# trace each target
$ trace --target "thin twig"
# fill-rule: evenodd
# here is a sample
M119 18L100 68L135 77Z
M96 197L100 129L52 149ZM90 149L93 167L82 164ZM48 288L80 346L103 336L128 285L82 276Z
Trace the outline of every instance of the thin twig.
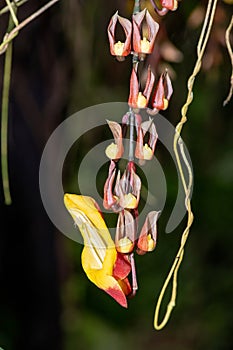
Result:
M20 30L36 18L44 12L53 5L59 1L60 0L52 0L49 2L37 11L23 21L12 30L4 39L0 46L0 53L3 53L7 48L7 46L12 39L18 34L19 30Z
M8 29L9 33L5 35L2 43L0 46L0 54L6 51L5 58L4 72L3 83L2 102L1 115L1 166L3 186L4 198L5 202L7 205L11 204L11 198L9 185L8 162L8 154L7 150L8 146L8 120L9 98L10 84L12 61L12 52L13 38L17 35L19 30L21 29L45 11L59 0L53 0L48 3L19 24L16 16L17 8L8 0L6 0L10 13Z
M233 54L231 45L230 40L230 33L232 29L233 25L233 17L232 15L230 23L226 31L225 38L226 43L227 47L231 62L232 69L230 81L230 89L227 97L223 103L223 106L225 106L231 99L233 92Z
M18 20L14 11L13 6L9 0L5 0L9 9L11 16L15 26L19 25L18 24Z
M5 56L4 69L3 84L1 116L1 169L2 175L3 189L5 204L10 205L11 203L11 196L9 186L8 162L8 119L9 99L10 81L11 77L12 57L12 47L13 43L11 42L8 46ZM14 25L13 19L10 15L9 19L8 30L11 30Z
M30 0L16 0L11 2L10 1L11 6L15 5L18 8L19 7L28 1ZM10 10L8 5L6 6L0 10L0 16L8 12L10 11L8 10Z
M192 73L188 81L188 92L186 101L181 111L181 121L177 124L174 138L173 147L176 158L179 173L185 193L185 204L188 215L186 227L182 235L179 249L176 255L176 257L162 288L156 305L154 319L154 325L155 329L160 330L165 326L175 305L177 293L177 279L179 268L183 258L185 245L187 241L192 223L194 218L191 206L190 190L192 186L193 180L191 167L182 148L182 143L179 142L181 133L183 126L187 120L187 111L193 99L193 88L195 79L201 68L202 60L210 34L213 23L214 16L216 11L217 0L209 0L203 25L197 47L197 59ZM162 302L166 291L172 278L172 291L170 301L169 301L165 315L161 323L159 323L159 315ZM183 168L181 162L181 158L183 159L184 163L188 170L189 178L187 183L185 179ZM178 144L180 147L180 155L178 151Z

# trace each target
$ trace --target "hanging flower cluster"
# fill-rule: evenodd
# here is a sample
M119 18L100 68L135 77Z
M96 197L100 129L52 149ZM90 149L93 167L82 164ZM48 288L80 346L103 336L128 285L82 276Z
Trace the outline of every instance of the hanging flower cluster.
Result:
M132 50L139 55L140 59L143 60L146 54L150 54L153 50L156 36L159 29L159 24L154 20L146 8L142 12L137 13L132 16L132 24L129 20L118 15L118 11L113 15L109 24L108 29L108 34L110 46L110 50L111 54L121 61L130 54ZM115 37L117 23L123 28L125 35L125 42L118 41Z
M157 222L160 211L152 211L148 213L142 226L139 231L138 218L139 214L138 209L141 190L141 180L138 174L135 159L142 165L153 158L158 137L155 124L152 116L156 115L159 111L167 109L173 90L167 69L157 80L149 65L147 69L147 79L144 87L142 89L137 67L153 50L160 25L153 19L148 10L144 9L143 11L134 11L131 21L120 16L117 11L112 17L108 27L108 34L111 54L121 61L132 53L133 59L133 66L130 79L130 89L128 101L129 111L123 116L121 124L107 119L108 125L113 135L114 140L105 150L106 155L110 160L108 175L104 186L103 207L117 215L117 222L114 241L111 236L96 202L90 197L65 193L64 204L79 228L84 240L84 248L82 254L82 264L88 278L97 286L102 289L115 299L122 307L127 307L127 296L132 296L136 293L137 285L134 258L134 251L141 255L154 250L156 246L157 236ZM131 144L128 156L128 163L122 174L118 167L118 161L123 157L125 150L123 141L128 130ZM174 10L178 1L161 1L161 6L168 10ZM116 25L121 25L126 40L121 41L116 38ZM148 120L143 120L141 113L144 108L150 116ZM131 272L131 279L128 278Z

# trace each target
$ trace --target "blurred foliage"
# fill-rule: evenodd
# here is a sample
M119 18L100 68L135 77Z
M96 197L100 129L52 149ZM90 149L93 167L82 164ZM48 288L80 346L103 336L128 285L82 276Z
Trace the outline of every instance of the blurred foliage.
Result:
M225 45L221 44L218 49L222 57L202 71L195 84L194 99L188 114L189 120L184 129L183 138L190 152L194 169L194 184L193 203L195 220L187 246L183 265L179 274L179 280L177 304L167 327L159 333L153 330L153 314L158 295L177 250L184 222L171 234L163 234L175 200L177 179L174 165L165 149L159 144L156 153L167 178L168 196L164 211L159 221L159 232L157 249L153 253L136 257L139 289L136 297L129 301L129 310L124 310L108 296L91 284L82 271L80 256L83 247L57 233L56 241L62 306L61 321L63 336L64 350L82 349L97 350L114 349L128 349L141 350L146 348L164 350L205 350L231 350L233 341L232 330L233 285L232 272L232 253L233 237L230 231L232 223L233 171L232 152L232 101L223 109L222 104L228 92L231 69ZM23 31L16 40L16 52L14 56L15 78L24 81L19 67L24 65L22 53L25 49L38 65L30 78L38 100L49 99L41 121L43 136L35 133L43 143L59 121L58 115L62 119L82 108L99 103L127 100L130 71L130 61L121 64L113 59L109 54L106 30L110 17L118 8L121 15L129 17L133 6L133 0L104 1L100 0L66 0L50 11L44 26L43 21L38 28L32 26L32 36L39 30L44 32L34 44L41 56L36 56L26 45ZM175 125L180 117L180 109L185 100L187 79L192 70L196 55L195 51L201 23L194 28L188 24L190 16L197 6L206 6L206 1L183 1L179 5L179 9L163 18L161 25L168 39L183 55L182 62L168 62L173 71L174 94L169 109L163 114ZM12 315L8 314L5 320L4 330L0 332L0 342L12 350L10 336L18 330ZM65 166L65 189L73 188L72 177L78 165L68 160ZM225 12L221 27L226 28L230 19L231 6L219 1L219 11ZM40 92L40 85L36 83L41 72L45 72L46 90ZM215 49L214 32L207 53ZM89 148L92 141L83 139L82 143L85 150ZM27 113L28 105L23 101L21 113ZM80 159L85 152L78 149L74 152ZM56 51L52 51L54 34L57 41ZM30 94L28 100L33 111L34 106ZM32 131L40 126L31 122ZM157 64L161 64L161 58L156 56ZM104 137L102 130L96 137ZM53 103L48 102L52 95ZM24 85L24 93L28 93Z

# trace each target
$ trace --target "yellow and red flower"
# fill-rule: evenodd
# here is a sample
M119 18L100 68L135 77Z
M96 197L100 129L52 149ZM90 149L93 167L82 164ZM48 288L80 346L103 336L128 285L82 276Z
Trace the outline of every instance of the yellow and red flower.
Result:
M157 222L158 216L160 212L156 211L151 211L147 216L144 224L141 230L137 244L137 252L140 256L141 255L154 250L156 246L157 236Z
M110 45L110 51L112 55L117 57L119 60L123 60L125 56L129 55L131 51L131 43L132 25L130 21L129 20L118 15L118 10L112 17L109 24L107 32L108 32L109 41ZM116 30L116 26L118 22L122 27L124 31L125 35L125 40L124 42L118 41L116 41L115 34Z
M140 177L136 174L135 169L133 162L129 162L127 168L120 178L120 172L118 172L114 188L113 190L113 184L115 180L116 172L116 166L115 162L111 161L109 168L109 172L104 187L104 196L103 205L105 209L111 209L115 212L119 212L125 209L137 209L140 198L141 182Z
M81 232L84 242L84 246L81 258L83 268L88 278L98 287L103 290L116 300L122 307L127 307L127 301L126 296L131 293L131 287L127 277L131 270L131 265L127 256L117 252L114 243L96 202L91 197L65 193L64 198L64 203L68 211Z
M112 132L114 139L114 143L112 143L106 148L105 153L109 159L113 160L117 160L121 158L123 156L124 150L122 138L122 129L120 124L114 121L111 121L107 120L108 125Z
M128 102L129 106L133 108L146 108L149 102L154 83L155 79L155 77L149 65L147 72L147 79L145 88L143 92L143 93L139 91L139 84L137 74L134 68L132 70L130 81L130 92Z
M151 0L151 2L154 8L158 14L162 16L166 14L169 10L174 11L178 8L178 1L176 0Z
M156 87L154 95L152 98L152 105L155 112L160 110L164 110L167 109L169 102L173 92L172 84L167 70L162 74L161 75L159 81Z
M155 42L155 39L159 29L159 25L152 17L147 9L144 9L144 10L137 13L133 15L132 19L133 21L133 46L134 52L138 53L139 54L150 54L153 50ZM145 25L142 25L144 21Z
M153 157L158 137L157 133L156 128L152 119L148 119L150 120L144 122L140 124L139 125L137 129L137 139L135 151L135 157L141 160L151 160ZM144 143L144 138L147 133L149 134L148 141L147 143Z

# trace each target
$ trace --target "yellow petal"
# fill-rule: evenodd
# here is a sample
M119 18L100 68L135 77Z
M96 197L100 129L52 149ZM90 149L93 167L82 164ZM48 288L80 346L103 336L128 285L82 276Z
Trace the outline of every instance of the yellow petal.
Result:
M87 221L89 220L97 230L99 234L104 241L106 247L114 247L114 243L110 235L109 231L101 214L98 209L98 206L94 199L88 196L85 196L73 194L64 194L64 202L67 209L71 215L78 226L80 225L76 222L80 216L80 212L83 214ZM83 234L83 232L80 233Z
M124 49L124 43L123 43L120 41L118 41L118 42L114 44L114 51L116 56L122 56Z
M133 209L137 207L137 200L135 196L131 193L129 193L125 195L124 194L123 205L124 208Z
M145 96L143 96L143 95L140 91L137 98L137 107L140 108L145 108L147 105L147 100Z
M106 156L110 159L115 159L117 158L118 150L118 146L114 143L112 143L108 146L107 147L105 151Z
M84 247L81 258L83 268L90 281L113 297L118 303L124 307L127 307L127 302L126 297L121 285L113 276L113 270L117 257L117 252L115 246L108 229L98 209L97 203L90 197L72 194L64 194L64 202L67 209L73 218L79 228L84 240Z
M141 52L144 53L150 53L151 46L150 43L146 38L147 37L143 37L143 40L141 40Z
M152 149L147 145L149 144L145 144L143 147L143 159L147 160L151 160L153 156L153 152Z

